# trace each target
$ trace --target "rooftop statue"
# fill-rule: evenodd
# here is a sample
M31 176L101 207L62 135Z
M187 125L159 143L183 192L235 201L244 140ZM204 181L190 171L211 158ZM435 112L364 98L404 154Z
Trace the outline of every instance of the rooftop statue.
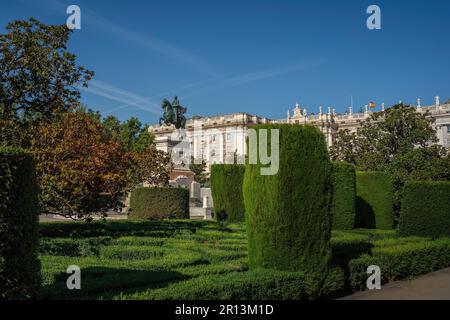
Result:
M167 99L163 99L162 104L162 109L164 109L163 116L160 118L159 123L161 126L164 122L165 125L169 125L173 124L176 129L185 128L186 120L184 115L188 109L181 106L177 96L175 96L171 104Z

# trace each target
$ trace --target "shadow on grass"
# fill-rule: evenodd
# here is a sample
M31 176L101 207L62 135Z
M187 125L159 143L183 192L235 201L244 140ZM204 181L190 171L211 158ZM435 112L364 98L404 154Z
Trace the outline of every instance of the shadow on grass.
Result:
M81 270L81 289L76 289L70 290L67 288L66 281L72 275L62 272L55 275L55 282L50 285L43 286L41 295L43 299L55 300L68 299L97 299L102 298L111 299L117 293L121 292L164 287L170 282L183 280L191 278L178 272L162 270L141 270L125 269L102 267L89 267Z

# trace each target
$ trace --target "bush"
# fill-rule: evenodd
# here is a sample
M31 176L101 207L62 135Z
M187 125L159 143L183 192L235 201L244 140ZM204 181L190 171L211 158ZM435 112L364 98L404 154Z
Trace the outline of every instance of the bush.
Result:
M450 181L418 181L406 183L403 192L403 198L401 208L399 227L400 234L407 236L411 235L431 237L450 236Z
M394 224L393 211L393 188L391 179L388 174L381 172L356 172L356 193L357 197L356 202L356 228L392 229Z
M332 263L339 266L345 270L348 268L348 264L350 260L358 258L365 253L370 253L373 246L368 235L362 235L351 233L340 233L343 231L333 231L331 242L332 248Z
M126 299L146 299L195 300L206 299L225 300L298 299L308 299L331 294L343 287L344 281L342 270L338 268L333 268L322 285L316 282L317 277L311 277L301 272L275 271L260 268L246 272L233 272L223 275L211 275L196 278L171 284L168 287L154 290L150 290L134 294L118 296L117 298Z
M373 265L379 266L381 270L382 281L384 282L402 279L411 277L437 270L450 266L450 239L441 239L433 241L426 239L418 242L416 238L414 242L379 248L375 247L372 251L373 256L365 254L358 258L350 261L349 266L350 272L349 281L351 286L355 289L364 289L368 275L366 271L368 266Z
M38 206L38 191L33 163L31 155L21 149L6 147L0 147L0 299L24 299L37 297L40 285L40 264L37 256L38 246L38 235L37 231L39 211Z
M320 130L311 126L287 125L260 125L256 127L257 133L267 128L269 132L267 141L271 142L270 129L279 129L279 169L276 175L260 175L261 164L247 164L244 179L243 190L246 213L248 240L248 253L251 266L256 267L265 267L283 270L309 272L314 272L318 275L326 276L331 255L330 245L331 219L329 207L330 199L329 183L331 166L324 137Z
M220 221L225 220L229 222L237 222L244 221L244 212L245 210L243 201L242 188L243 178L245 171L245 165L229 164L215 164L211 166L211 189L216 219Z
M130 217L135 218L153 219L170 218L177 218L181 219L185 218L189 218L189 192L187 189L179 188L157 188L144 187L140 188L137 188L132 191L130 201Z
M331 181L332 187L332 194L331 213L333 218L332 223L332 228L336 230L340 230L353 229L355 225L356 205L356 178L355 169L353 165L343 162L333 162L332 165Z

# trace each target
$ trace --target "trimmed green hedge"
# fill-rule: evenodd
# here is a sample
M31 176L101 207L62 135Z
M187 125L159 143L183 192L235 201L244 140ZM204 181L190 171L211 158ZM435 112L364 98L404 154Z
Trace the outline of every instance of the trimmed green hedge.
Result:
M39 295L40 281L40 265L37 254L38 250L38 231L37 233L39 211L38 204L38 190L33 161L30 154L21 149L6 147L0 147L0 299L20 299L35 298Z
M220 221L225 220L231 222L240 222L245 220L245 210L243 201L242 188L243 179L245 171L245 165L231 164L215 164L211 166L211 189L214 206L214 212L216 219Z
M130 212L129 216L132 218L154 219L171 218L175 218L180 219L189 218L189 192L187 189L179 188L163 188L141 187L142 188L137 188L132 191L130 201Z
M116 297L122 299L146 299L169 300L201 300L205 299L224 300L258 300L275 299L279 300L302 299L308 299L326 296L331 294L343 288L344 284L344 276L342 270L338 267L331 269L323 283L316 282L317 277L311 277L301 272L276 271L259 268L245 272L233 272L223 275L210 275L173 283L164 288L154 290L150 290L130 295L124 295Z
M412 242L391 246L377 248L376 245L372 250L372 256L365 254L358 258L350 261L349 266L350 271L349 280L351 287L355 289L364 289L366 286L366 281L368 277L367 271L367 267L371 265L376 265L380 267L381 271L382 281L385 282L408 278L414 276L445 268L450 266L450 239L446 238L432 241L431 239L424 239L421 242L416 239ZM393 244L403 239L409 238L400 238L393 240Z
M356 218L355 227L360 228L392 229L394 224L393 209L393 185L390 177L387 173L370 171L368 172L356 172Z
M399 227L400 234L404 236L416 235L417 236L437 237L450 235L450 181L415 181L413 182L407 182L404 188L401 209Z
M356 175L354 166L344 162L333 162L332 165L331 181L332 187L332 194L331 211L333 219L332 226L333 230L341 230L352 229L355 227L356 205Z
M246 213L247 230L249 247L248 252L250 264L254 267L265 267L283 270L310 272L326 276L331 256L330 242L331 224L331 217L329 207L331 190L329 188L331 165L324 137L320 130L312 126L288 125L271 125L255 125L257 135L262 130L268 129L268 135L267 139L269 146L266 150L271 150L271 129L279 129L279 171L273 175L262 175L260 170L263 166L258 160L258 164L247 164L244 179L243 190Z

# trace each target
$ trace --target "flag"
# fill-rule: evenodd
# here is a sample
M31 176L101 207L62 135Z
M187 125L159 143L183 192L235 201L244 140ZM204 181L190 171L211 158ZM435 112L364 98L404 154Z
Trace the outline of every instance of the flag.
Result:
M375 103L372 101L371 100L369 105L371 109L375 108Z

